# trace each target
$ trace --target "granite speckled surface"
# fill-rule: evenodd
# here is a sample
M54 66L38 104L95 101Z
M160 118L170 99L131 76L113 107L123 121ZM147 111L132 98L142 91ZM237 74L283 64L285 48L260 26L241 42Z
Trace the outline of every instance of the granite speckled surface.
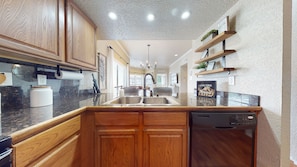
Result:
M41 107L32 108L28 107L19 108L15 109L2 109L1 118L1 127L0 125L1 135L9 135L14 132L50 119L63 114L85 106L99 106L107 101L112 100L112 94L102 94L98 95L88 94L80 94L82 95L71 96L67 96L63 97L59 95L55 95L53 105ZM184 106L259 106L260 98L259 96L248 95L233 93L219 92L216 98L207 98L197 97L193 95L184 94L180 94L175 100ZM27 104L22 106L28 106Z

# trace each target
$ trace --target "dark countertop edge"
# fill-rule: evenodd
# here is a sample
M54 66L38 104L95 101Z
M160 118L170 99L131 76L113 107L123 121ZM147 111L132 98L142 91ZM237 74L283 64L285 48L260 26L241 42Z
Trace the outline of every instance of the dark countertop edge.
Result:
M181 112L202 111L220 111L224 112L229 111L234 112L239 111L243 111L260 112L262 109L262 107L256 106L229 107L227 106L199 106L195 107L183 106L169 106L171 107L165 106L123 106L88 106L86 107L82 107L78 109L70 111L64 114L58 116L51 119L31 126L12 133L10 136L12 137L12 143L15 144L19 142L35 135L65 121L87 111L96 112Z
M19 142L23 140L33 136L56 125L61 123L69 119L81 114L81 113L85 112L87 107L82 107L68 112L64 114L57 116L53 118L39 123L28 127L17 131L10 134L10 135L12 138L12 144L18 143Z
M224 111L247 111L260 112L263 108L259 106L124 106L118 105L112 106L114 105L110 105L108 106L89 106L85 108L89 111L100 111L98 110L99 108L101 112L106 111L113 112L109 110L112 109L117 112L132 111L136 112L139 111L146 111L144 112L151 111L159 111L166 112L166 108L171 110L167 112L174 112L178 111L182 112L201 111L219 111L217 110Z

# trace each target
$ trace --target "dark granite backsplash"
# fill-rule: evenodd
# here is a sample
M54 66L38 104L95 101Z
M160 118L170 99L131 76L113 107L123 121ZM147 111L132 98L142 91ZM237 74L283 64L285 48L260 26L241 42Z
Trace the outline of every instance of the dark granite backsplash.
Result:
M30 92L31 86L37 86L37 79L35 71L36 66L34 64L26 65L21 64L21 71L18 71L27 76L22 77L12 74L13 86L1 86L0 84L1 101L2 113L6 109L16 109L25 108L30 106ZM88 93L93 92L88 90L79 90L80 80L65 80L51 79L47 79L47 85L52 87L53 92L54 96L63 96L67 97L76 96L83 92L84 93ZM11 73L14 63L1 62L0 58L0 72L7 72ZM42 70L50 71L54 72L56 71L52 67L48 67L42 66Z

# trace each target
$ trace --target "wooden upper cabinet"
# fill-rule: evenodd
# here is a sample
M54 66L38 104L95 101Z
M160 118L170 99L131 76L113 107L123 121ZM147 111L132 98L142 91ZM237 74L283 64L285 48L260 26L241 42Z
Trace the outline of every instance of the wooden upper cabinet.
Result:
M67 29L66 33L67 35L67 39L66 43L67 51L66 62L90 69L96 69L96 37L95 33L96 27L94 23L70 0L67 0Z
M56 61L56 60L60 61L64 59L65 55L65 6L64 0L12 0L2 0L0 3L0 50L9 52L10 53L17 53L20 55L25 55L33 57L44 58Z

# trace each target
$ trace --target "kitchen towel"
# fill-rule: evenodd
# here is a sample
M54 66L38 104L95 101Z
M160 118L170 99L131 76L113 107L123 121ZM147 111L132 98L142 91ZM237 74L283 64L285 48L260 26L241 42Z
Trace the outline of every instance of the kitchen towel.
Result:
M72 80L80 80L84 78L84 75L81 73L74 72L64 71L62 71L61 69L60 74L59 76L56 71L55 76L57 79Z

